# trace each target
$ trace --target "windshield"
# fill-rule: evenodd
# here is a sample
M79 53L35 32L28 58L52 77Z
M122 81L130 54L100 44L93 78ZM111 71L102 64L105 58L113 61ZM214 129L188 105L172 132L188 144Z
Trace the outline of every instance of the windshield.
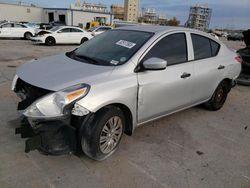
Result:
M137 31L119 30L111 30L104 33L90 40L81 46L70 55L71 58L77 58L77 59L81 58L88 61L88 63L92 63L97 64L109 66L119 65L124 63L128 61L151 37L153 33Z
M60 27L56 26L58 27L54 27L49 30L53 32L54 32L60 29Z

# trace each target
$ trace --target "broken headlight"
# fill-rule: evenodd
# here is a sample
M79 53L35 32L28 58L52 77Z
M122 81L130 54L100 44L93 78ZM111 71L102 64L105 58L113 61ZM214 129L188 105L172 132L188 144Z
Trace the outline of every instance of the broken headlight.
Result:
M90 86L85 84L81 84L53 93L45 96L37 100L24 111L24 116L31 118L56 118L64 116L68 114L67 107L73 103L87 95L88 92L90 88Z

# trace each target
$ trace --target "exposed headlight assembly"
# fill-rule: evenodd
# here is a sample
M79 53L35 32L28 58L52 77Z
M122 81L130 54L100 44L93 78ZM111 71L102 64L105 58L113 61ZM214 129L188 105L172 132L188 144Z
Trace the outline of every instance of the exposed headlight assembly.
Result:
M90 88L90 86L85 84L80 84L51 94L47 95L36 101L25 110L23 114L27 117L30 118L38 119L45 118L57 118L62 117L70 113L71 108L70 110L71 104L73 104L78 100L86 96Z

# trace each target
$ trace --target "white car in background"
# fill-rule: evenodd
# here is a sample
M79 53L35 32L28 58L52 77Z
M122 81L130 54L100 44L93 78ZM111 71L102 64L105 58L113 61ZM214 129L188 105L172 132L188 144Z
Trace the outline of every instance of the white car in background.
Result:
M57 44L81 44L89 40L94 37L91 34L80 28L71 26L58 26L48 30L43 30L39 32L38 32L36 36L31 38L32 41L36 43L42 44L46 44L48 46L53 46Z
M3 38L21 38L30 39L35 33L35 28L29 27L28 25L19 23L11 22L7 22L0 24L0 37Z
M219 38L216 34L212 33L209 34L214 37L218 40L219 40Z
M87 31L90 32L92 33L92 36L96 36L100 34L109 30L114 29L112 27L108 26L101 26L97 27L94 27Z

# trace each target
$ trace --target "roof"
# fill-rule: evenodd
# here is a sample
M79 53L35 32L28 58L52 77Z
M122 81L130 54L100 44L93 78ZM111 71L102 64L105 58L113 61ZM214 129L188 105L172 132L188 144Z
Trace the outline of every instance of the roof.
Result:
M142 31L146 32L159 33L164 32L172 30L189 30L189 29L181 27L164 26L160 26L148 25L136 25L134 26L126 26L118 28L116 29L121 30L125 30Z
M147 25L138 25L134 26L126 26L118 28L115 29L118 30L129 30L136 31L149 32L154 33L158 35L160 35L168 32L175 31L179 31L184 32L188 31L197 34L199 34L206 37L216 41L217 42L221 44L223 44L219 40L209 34L199 30L188 28L181 27L165 26Z

